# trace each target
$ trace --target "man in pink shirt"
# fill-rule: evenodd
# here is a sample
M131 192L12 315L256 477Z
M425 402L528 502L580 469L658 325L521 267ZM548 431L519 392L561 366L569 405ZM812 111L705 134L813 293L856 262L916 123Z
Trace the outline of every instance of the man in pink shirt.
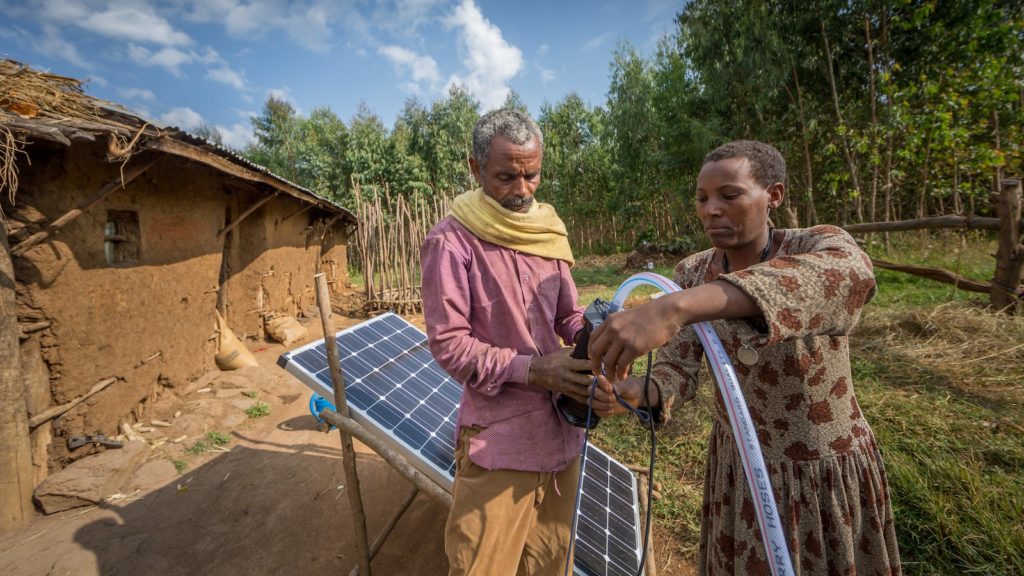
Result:
M456 469L452 508L446 526L445 541L451 576L562 575L566 567L583 431L565 422L554 405L561 393L586 402L590 377L578 372L588 370L588 361L569 358L571 348L582 326L582 308L577 305L577 291L568 270L573 263L565 228L552 206L534 201L533 194L540 181L543 150L541 131L528 115L513 109L500 109L484 115L474 128L471 170L480 188L456 197L450 213L429 232L421 249L423 306L430 348L437 362L464 386L457 424Z

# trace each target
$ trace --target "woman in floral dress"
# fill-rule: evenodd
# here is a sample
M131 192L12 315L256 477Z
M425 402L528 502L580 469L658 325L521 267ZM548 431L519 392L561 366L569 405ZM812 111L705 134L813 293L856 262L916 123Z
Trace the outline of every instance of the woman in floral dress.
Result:
M684 260L676 267L675 280L684 290L611 317L592 335L590 353L597 370L602 360L609 379L600 378L593 406L604 417L625 411L612 396L613 387L632 405L642 404L643 380L624 376L634 357L660 346L652 371L648 400L667 419L677 404L693 399L705 351L689 324L709 320L734 364L762 449L797 575L897 575L901 573L886 475L875 438L857 402L851 377L848 336L876 289L870 261L845 231L833 226L780 230L770 228L769 212L783 201L786 163L774 147L758 142L737 140L708 154L699 176L696 196L697 212L713 247ZM770 574L751 496L720 394L715 388L716 407L707 460L698 569L701 574Z

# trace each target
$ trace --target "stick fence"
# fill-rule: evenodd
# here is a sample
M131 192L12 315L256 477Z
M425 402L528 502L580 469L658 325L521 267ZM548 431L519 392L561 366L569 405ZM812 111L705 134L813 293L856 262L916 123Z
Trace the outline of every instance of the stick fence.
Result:
M448 211L450 199L442 195L428 199L419 194L411 199L391 194L387 188L371 197L364 197L357 185L355 193L359 226L357 236L359 263L364 279L366 305L370 311L390 310L402 314L422 311L419 250L425 235Z

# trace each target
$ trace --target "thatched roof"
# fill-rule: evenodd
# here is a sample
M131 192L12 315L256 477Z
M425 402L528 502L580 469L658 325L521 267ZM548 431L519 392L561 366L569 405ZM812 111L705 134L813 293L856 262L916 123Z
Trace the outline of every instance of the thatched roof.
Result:
M98 138L107 140L108 160L122 163L132 155L148 150L174 155L202 164L232 177L256 184L255 188L270 194L283 193L337 215L342 220L352 223L356 222L356 216L347 209L279 176L224 147L207 141L176 128L158 128L122 106L86 95L79 80L38 71L12 60L1 60L0 65L0 193L6 190L13 204L17 187L16 156L23 153L23 144L29 140L45 140L69 146L82 141L95 142Z

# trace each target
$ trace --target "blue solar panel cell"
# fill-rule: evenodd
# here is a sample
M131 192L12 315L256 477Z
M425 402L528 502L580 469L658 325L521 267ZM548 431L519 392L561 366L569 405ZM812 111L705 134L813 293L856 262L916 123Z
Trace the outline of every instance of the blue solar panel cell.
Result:
M385 314L339 333L336 337L346 388L346 396L353 419L372 431L381 431L381 437L419 469L450 491L455 472L454 447L456 412L461 396L462 387L438 366L429 352L425 334L397 315ZM625 576L635 574L640 554L635 481L630 471L592 445L587 454L575 552L574 574L585 576ZM282 355L278 363L312 389L329 399L334 398L324 341L320 340Z

